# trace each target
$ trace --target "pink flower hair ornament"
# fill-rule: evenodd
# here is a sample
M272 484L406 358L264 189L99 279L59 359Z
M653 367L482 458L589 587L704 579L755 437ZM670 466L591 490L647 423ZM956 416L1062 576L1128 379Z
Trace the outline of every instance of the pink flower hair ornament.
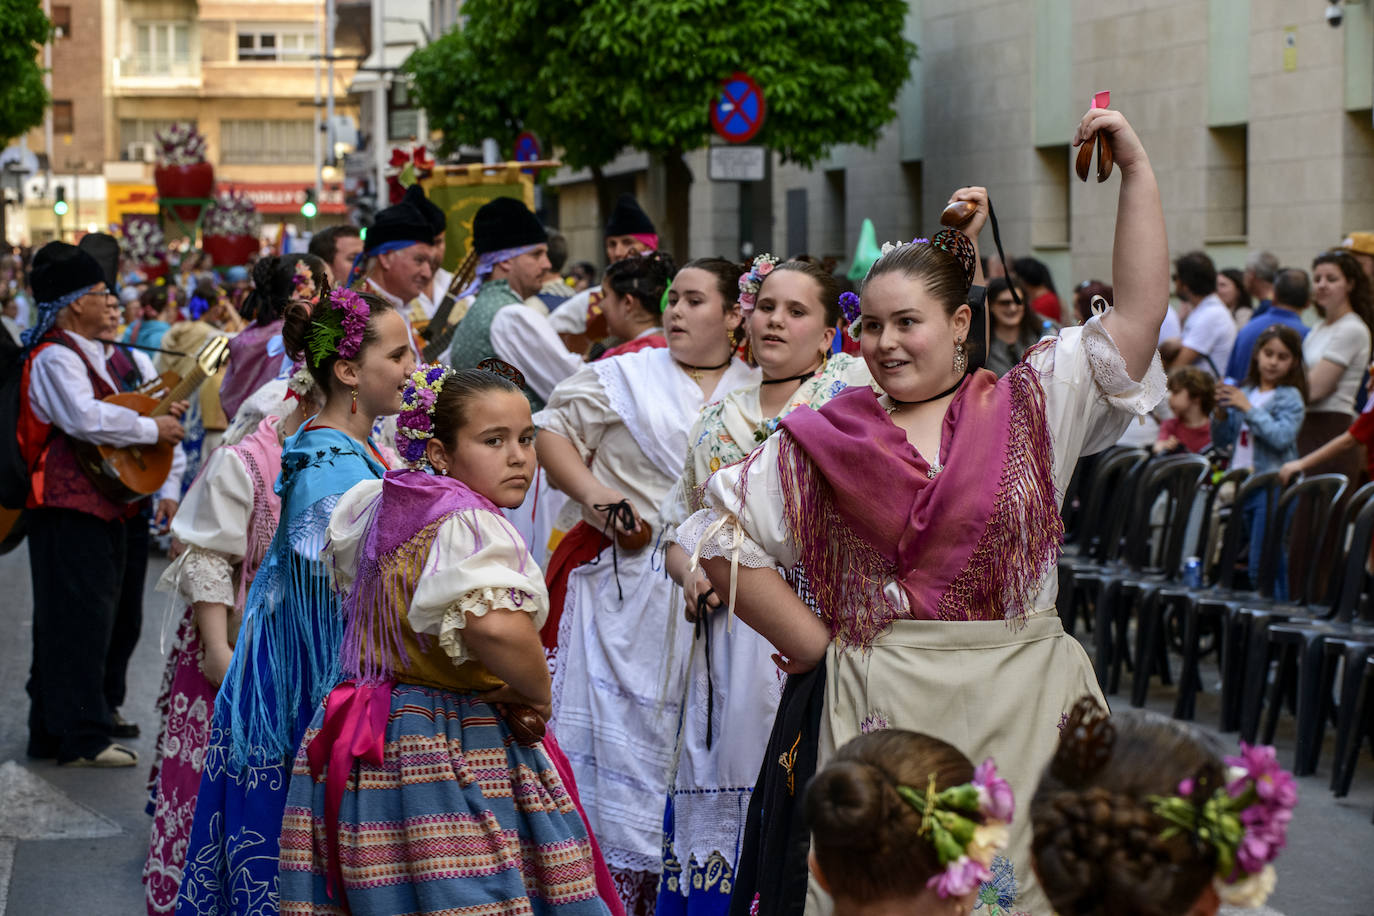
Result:
M1166 837L1185 832L1202 844L1213 847L1218 855L1214 885L1224 904L1253 908L1262 905L1277 883L1272 864L1286 844L1286 832L1298 799L1294 777L1280 767L1273 746L1253 746L1241 741L1240 755L1224 758L1228 769L1225 786L1210 787L1202 777L1180 781L1177 795L1149 797L1154 813L1169 824L1162 835Z
M996 855L1006 848L1009 841L1008 827L1014 812L1014 797L1010 785L998 775L993 760L989 758L977 767L972 781L936 792L935 775L931 773L924 795L908 785L897 785L896 790L901 798L922 817L920 834L930 840L942 869L928 880L927 885L943 898L960 897L975 891L980 884L992 878L991 865Z
M750 270L741 276L738 283L740 292L738 302L743 313L747 316L755 307L758 293L760 289L764 278L774 270L780 259L773 255L765 253L755 257Z
M369 307L359 294L346 288L339 288L331 291L326 299L330 309L321 313L320 306L316 305L316 315L307 334L307 348L311 365L318 367L330 356L346 359L354 359L361 350L370 313Z

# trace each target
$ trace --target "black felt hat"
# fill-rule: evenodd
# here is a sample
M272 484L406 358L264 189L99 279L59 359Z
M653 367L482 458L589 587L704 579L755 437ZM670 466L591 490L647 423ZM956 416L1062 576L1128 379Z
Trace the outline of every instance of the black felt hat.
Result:
M543 226L530 210L519 200L508 197L497 197L482 206L475 214L473 226L474 248L478 254L482 254L531 245L547 243L547 233Z
M100 264L88 253L75 246L59 241L47 243L35 256L30 276L31 289L37 303L42 304L54 302L72 293L86 291L92 286L105 284L107 280Z
M443 210L438 206L428 199L421 185L414 184L407 189L402 203L408 203L415 207L426 217L432 228L432 235L437 236L445 233L447 226L447 219Z
M119 295L119 281L118 272L120 252L118 242L113 236L103 233L87 233L79 242L77 247L95 259L103 271L107 288L112 295Z
M605 228L605 237L647 234L656 234L655 226L633 196L628 193L621 193L617 201Z
M404 200L400 203L386 208L377 213L366 234L366 252L371 253L387 244L395 242L431 244L436 233L426 214L410 202Z

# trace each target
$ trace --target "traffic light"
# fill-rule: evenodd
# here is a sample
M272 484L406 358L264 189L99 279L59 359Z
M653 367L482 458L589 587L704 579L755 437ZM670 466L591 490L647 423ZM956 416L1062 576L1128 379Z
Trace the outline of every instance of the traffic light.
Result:
M58 184L55 188L55 197L53 205L53 212L58 216L62 216L68 213L69 207L65 200L65 187Z
M314 219L318 210L315 198L315 190L308 187L305 191L305 199L301 205L300 212L303 217L307 219Z

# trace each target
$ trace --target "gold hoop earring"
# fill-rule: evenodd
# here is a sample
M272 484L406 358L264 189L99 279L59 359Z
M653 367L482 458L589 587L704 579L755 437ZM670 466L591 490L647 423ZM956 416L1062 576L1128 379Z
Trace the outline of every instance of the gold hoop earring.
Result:
M955 373L961 376L966 374L968 365L967 351L962 341L957 341L954 352L953 367Z

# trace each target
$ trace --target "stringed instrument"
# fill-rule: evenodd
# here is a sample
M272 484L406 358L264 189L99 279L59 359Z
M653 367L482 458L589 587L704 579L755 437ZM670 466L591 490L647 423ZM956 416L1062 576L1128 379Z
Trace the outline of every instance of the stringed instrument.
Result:
M474 250L467 254L454 274L443 299L421 333L426 341L421 354L424 362L432 364L448 349L461 318L450 320L460 292L470 284L476 273L478 253Z
M101 493L114 502L131 503L156 493L170 474L175 445L166 442L120 447L88 443L72 440L78 464ZM155 418L167 414L173 404L187 399L199 386L216 373L228 354L229 337L215 336L207 340L195 358L195 367L160 399L140 391L114 393L103 401L133 410L142 416Z

